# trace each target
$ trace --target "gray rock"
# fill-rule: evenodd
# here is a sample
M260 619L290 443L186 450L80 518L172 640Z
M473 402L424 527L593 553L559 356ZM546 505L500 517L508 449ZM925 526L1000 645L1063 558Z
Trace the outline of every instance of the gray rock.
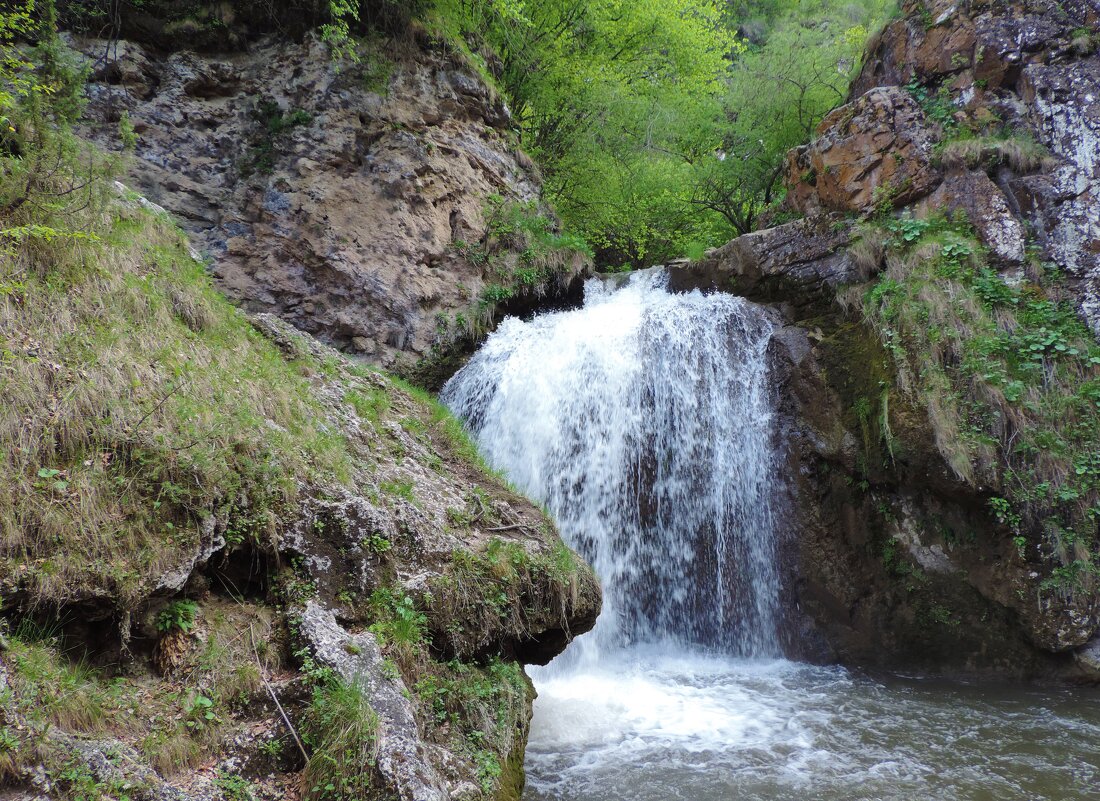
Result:
M380 649L373 635L368 632L351 635L338 624L332 611L324 608L315 601L309 601L300 615L299 633L308 644L318 661L334 670L344 682L360 685L366 693L372 707L379 717L377 737L377 766L388 786L394 790L401 801L450 801L451 797L444 780L432 766L427 747L421 739L408 697L409 692L400 678L387 678Z

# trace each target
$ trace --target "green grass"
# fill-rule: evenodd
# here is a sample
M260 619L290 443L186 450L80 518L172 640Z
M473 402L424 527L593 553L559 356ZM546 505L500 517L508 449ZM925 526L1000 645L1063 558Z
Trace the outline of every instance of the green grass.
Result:
M1045 585L1045 589L1086 590L1097 563L1096 521L1100 515L1100 347L1077 314L1053 267L1033 263L1029 279L1013 286L989 268L984 250L964 222L942 218L922 220L903 218L889 222L885 246L887 268L863 297L863 312L897 362L900 390L926 407L938 449L961 481L996 493L990 509L1017 536L1024 536L1028 558L1050 553L1059 565Z
M302 797L316 801L358 801L376 796L378 782L375 769L378 716L371 707L364 686L344 683L324 671L315 677L312 697L301 732L304 742L310 747L310 756L302 775Z
M559 231L559 225L544 213L535 202L522 203L508 200L499 195L489 195L485 205L486 233L483 241L477 244L455 243L468 262L482 267L491 279L482 291L471 319L485 325L491 321L497 305L519 295L543 295L557 278L579 263L591 261L595 255L582 237Z
M19 480L0 482L0 571L19 576L42 599L65 600L102 587L130 603L144 595L148 582L195 546L206 517L232 518L231 537L257 537L273 512L293 502L303 478L338 483L350 480L351 462L344 439L323 422L323 412L311 393L307 365L291 364L213 289L202 265L190 259L183 236L167 221L116 203L109 203L83 221L98 240L38 240L0 265L0 281L10 289L0 294L0 446L3 474Z

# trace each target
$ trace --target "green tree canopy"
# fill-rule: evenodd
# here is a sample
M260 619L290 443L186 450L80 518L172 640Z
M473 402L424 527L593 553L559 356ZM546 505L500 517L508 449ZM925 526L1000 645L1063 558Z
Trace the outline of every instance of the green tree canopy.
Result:
M466 43L496 77L520 125L523 144L543 167L546 192L567 225L588 239L603 266L640 265L700 251L754 227L762 210L779 198L781 168L786 150L806 140L821 117L842 100L868 30L884 17L888 0L860 0L842 5L838 0L656 0L644 3L611 0L435 0L435 23Z

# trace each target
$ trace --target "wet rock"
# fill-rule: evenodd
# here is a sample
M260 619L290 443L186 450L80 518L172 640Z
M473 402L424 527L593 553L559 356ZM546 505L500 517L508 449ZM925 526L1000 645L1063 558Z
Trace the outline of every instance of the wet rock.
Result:
M744 235L711 252L697 262L673 264L668 266L672 291L688 291L695 288L726 291L756 300L770 302L782 301L804 307L831 303L841 285L867 280L844 247L851 241L850 225L839 219L801 220Z
M1095 638L1084 646L1074 652L1074 658L1079 667L1081 668L1087 677L1095 681L1100 681L1100 638Z

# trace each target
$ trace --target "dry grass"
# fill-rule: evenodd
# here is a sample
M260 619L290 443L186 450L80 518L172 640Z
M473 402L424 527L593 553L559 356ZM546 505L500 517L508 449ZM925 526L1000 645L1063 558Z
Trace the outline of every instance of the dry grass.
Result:
M889 236L883 229L877 226L863 226L858 231L859 237L848 249L848 254L857 268L858 274L861 281L866 281L879 272L884 262L887 250L886 245Z
M991 169L1005 164L1018 174L1025 174L1048 168L1053 165L1054 159L1043 146L1028 136L1018 134L1007 137L982 136L945 142L939 150L939 160L942 166L949 168L958 167Z
M207 750L184 726L180 725L168 730L159 730L148 735L140 742L140 749L149 762L150 766L162 776L168 778L178 775L201 764L207 757Z
M212 289L202 267L192 261L177 229L143 211L112 204L84 222L100 239L22 240L14 259L0 264L0 470L11 479L0 482L0 571L42 600L64 601L104 592L129 604L147 593L149 582L192 552L202 533L203 521L212 516L244 536L265 511L293 501L298 480L319 474L333 480L348 476L348 458L342 440L328 431L309 392L309 382Z

